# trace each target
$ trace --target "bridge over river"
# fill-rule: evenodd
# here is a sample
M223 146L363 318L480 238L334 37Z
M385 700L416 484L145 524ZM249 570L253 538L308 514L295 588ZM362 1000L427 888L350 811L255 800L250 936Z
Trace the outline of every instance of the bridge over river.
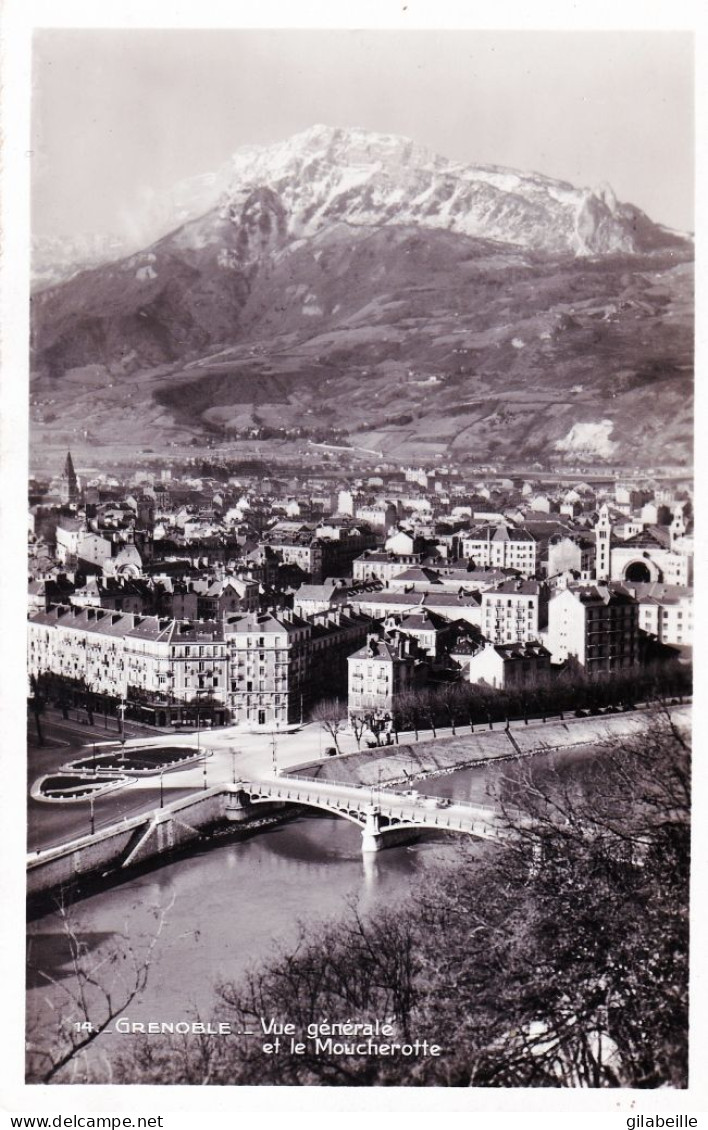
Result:
M245 831L279 820L289 808L305 807L329 812L360 827L362 852L369 853L400 842L426 830L464 834L481 839L502 839L508 834L503 816L495 807L423 795L412 789L402 791L361 780L339 781L324 776L321 766L334 768L331 761L304 768L296 774L234 780L206 788L206 774L203 788L166 804L160 787L160 806L141 811L84 836L74 836L59 845L31 853L27 861L27 895L40 895L86 879L119 874L135 865L152 862L159 855L205 841L227 826L242 824ZM602 718L584 718L515 730L514 734L474 735L411 746L408 756L419 771L446 771L455 767L509 755L512 748L516 756L574 748L600 747L612 736L634 741L654 721L650 711ZM381 774L381 762L355 754L346 761L356 775ZM672 720L683 727L690 725L690 705L672 709ZM386 772L400 773L399 754L383 753ZM503 747L491 749L491 739L500 737Z
M494 808L460 801L452 802L440 797L422 795L415 790L401 793L370 786L319 780L312 778L282 776L277 778L238 783L251 805L266 801L296 804L328 811L360 826L362 833L362 852L371 852L410 836L412 831L427 829L465 833L480 838L496 838L503 834L499 813Z
M83 880L113 875L209 837L215 829L241 824L245 829L274 821L291 807L320 809L352 822L360 827L362 852L367 854L412 838L419 832L427 830L467 834L476 838L491 839L502 837L506 833L499 813L490 807L419 794L416 790L401 792L364 785L297 777L281 776L222 784L114 823L94 833L30 854L27 861L27 890L29 896L40 895Z

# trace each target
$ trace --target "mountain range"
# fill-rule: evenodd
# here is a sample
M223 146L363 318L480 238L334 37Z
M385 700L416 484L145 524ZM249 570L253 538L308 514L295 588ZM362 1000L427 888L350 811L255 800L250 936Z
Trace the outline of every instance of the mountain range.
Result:
M89 243L91 268L35 291L32 300L33 423L41 442L114 449L120 436L139 447L244 437L253 428L326 428L349 434L349 442L396 459L424 459L447 453L501 460L604 460L642 465L690 462L693 347L692 239L654 223L639 209L618 201L609 186L585 190L539 174L452 162L400 137L318 126L274 146L241 148L219 172L183 182L133 217L145 245L125 256L113 240ZM65 276L76 267L65 247L56 257ZM51 276L51 256L44 256L43 281Z

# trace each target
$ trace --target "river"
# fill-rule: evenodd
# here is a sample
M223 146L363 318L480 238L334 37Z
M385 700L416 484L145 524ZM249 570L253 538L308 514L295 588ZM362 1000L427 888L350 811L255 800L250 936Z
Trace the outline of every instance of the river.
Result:
M314 813L178 860L81 901L71 910L82 945L97 963L117 950L125 956L112 965L127 982L133 957L142 960L162 912L167 908L165 924L157 942L146 987L126 1010L132 1021L178 1021L211 1015L216 980L239 978L247 968L295 939L299 923L310 924L342 913L353 898L363 912L402 899L442 865L456 859L456 837L437 836L362 857L360 828L344 819ZM73 985L67 942L58 914L31 921L28 931L28 1010L30 1030L45 1033L55 1010L66 1015L68 1003L63 989ZM509 768L509 762L487 764L418 783L422 792L487 803L489 789ZM537 755L535 763L575 764L591 754L587 746L562 755ZM127 1037L102 1035L104 1047Z

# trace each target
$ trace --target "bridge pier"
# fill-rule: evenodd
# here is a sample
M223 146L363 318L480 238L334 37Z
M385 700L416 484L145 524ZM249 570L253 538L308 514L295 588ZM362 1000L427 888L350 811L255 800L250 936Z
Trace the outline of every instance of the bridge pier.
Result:
M230 789L224 799L223 812L224 818L229 822L244 822L250 819L253 814L253 806L250 800L242 790Z
M380 808L374 805L368 805L365 810L365 822L361 832L362 838L362 854L377 852L383 847L383 838L380 825Z
M409 824L395 825L381 823L381 809L375 805L368 805L364 811L365 821L361 831L362 839L362 854L366 855L380 851L384 848L414 841L419 838L421 829Z

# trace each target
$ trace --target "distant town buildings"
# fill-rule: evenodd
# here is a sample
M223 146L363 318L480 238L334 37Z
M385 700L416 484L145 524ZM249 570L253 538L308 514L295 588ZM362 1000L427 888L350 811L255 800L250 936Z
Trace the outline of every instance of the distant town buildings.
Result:
M176 467L135 468L122 483L116 476L85 476L68 453L61 472L52 482L31 484L29 522L29 672L65 686L68 693L92 693L111 711L122 701L142 719L161 727L200 716L212 722L266 730L299 723L320 698L346 700L351 717L386 724L411 694L469 683L500 689L537 685L569 670L597 677L638 668L649 658L690 659L693 630L693 535L691 489L641 481L561 482L527 475L517 480L489 471L484 479L449 466L403 469L381 462L346 481L339 465L259 474L224 472L212 478L207 462L185 474Z

